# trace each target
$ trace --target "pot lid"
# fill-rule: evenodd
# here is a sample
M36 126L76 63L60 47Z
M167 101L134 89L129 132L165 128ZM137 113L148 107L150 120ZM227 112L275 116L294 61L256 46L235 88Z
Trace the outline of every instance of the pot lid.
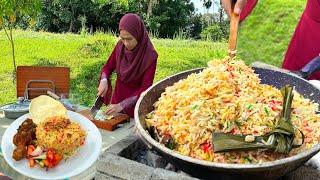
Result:
M3 111L18 112L22 112L29 111L29 109L30 101L26 99L22 98L19 97L17 102L8 104L1 107L1 108Z

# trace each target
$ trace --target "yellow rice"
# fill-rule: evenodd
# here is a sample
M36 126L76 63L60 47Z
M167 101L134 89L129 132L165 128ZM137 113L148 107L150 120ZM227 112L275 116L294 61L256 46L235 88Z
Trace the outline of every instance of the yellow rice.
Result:
M64 117L50 117L43 122L38 125L36 129L36 131L37 145L42 147L45 148L52 148L56 150L59 154L66 156L71 156L77 149L82 144L83 144L86 136L86 132L80 127L79 123L73 122L72 122L65 127L63 128L46 128L45 123L49 121L52 121L56 123L56 121Z
M255 151L230 152L222 153L214 153L211 148L210 151L206 151L202 148L204 144L211 144L212 138L212 132L222 132L236 134L242 134L263 135L271 131L276 125L276 117L280 115L282 107L282 96L279 90L269 85L260 84L260 80L251 67L246 66L244 62L239 60L225 60L221 61L210 61L207 68L199 73L190 75L185 79L179 81L172 86L167 88L162 94L158 101L154 105L156 109L147 116L147 125L156 127L160 135L170 134L176 144L174 150L184 155L190 156L194 158L216 162L227 163L259 163L283 158L291 156L310 148L319 142L320 134L319 127L320 123L319 116L314 113L318 108L318 104L312 102L294 91L293 108L291 117L293 125L301 130L305 136L305 143L300 148L294 149L288 154L281 154L259 150Z

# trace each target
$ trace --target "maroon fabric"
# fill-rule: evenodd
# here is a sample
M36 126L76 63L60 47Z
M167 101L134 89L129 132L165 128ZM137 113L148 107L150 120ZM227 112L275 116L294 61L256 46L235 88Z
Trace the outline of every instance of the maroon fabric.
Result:
M117 61L116 70L119 75L120 80L126 83L139 79L144 73L147 68L157 59L158 55L153 46L149 38L145 27L143 22L139 16L135 14L130 13L123 16L120 21L119 26L119 30L125 30L129 32L133 36L134 36L138 43L134 50L130 51L125 48L124 44L120 40L116 47L117 51Z
M144 26L143 23L139 17L133 14L127 14L121 19L119 29L125 29L137 39L138 43L136 48L132 51L127 51L124 46L121 40L118 42L105 65L103 66L100 77L107 77L109 85L107 95L104 102L106 105L110 103L110 98L112 104L117 104L127 99L135 96L139 97L142 92L152 85L156 69L157 58L158 56L151 43ZM117 77L113 94L112 91L110 77L113 71L116 71ZM123 112L133 117L135 102L132 106L124 108ZM128 22L123 28L123 22ZM139 26L131 27L138 24Z
M125 83L123 82L119 79L119 75L117 73L117 77L114 90L112 96L111 103L113 104L117 104L127 99L135 96L139 97L142 92L152 85L156 69L156 61L157 63L156 59L148 68L140 78L129 83ZM102 76L105 76L108 80L109 83L110 81L110 76L112 73L116 68L116 60L117 62L116 53L116 49L114 49L107 62L103 67L102 70ZM124 108L123 112L127 114L131 117L133 117L134 110L134 106ZM105 99L104 103L107 105L110 103L111 94L112 90L111 84L109 84L108 92L107 93L108 95Z
M317 56L319 56L320 50L320 44L319 46L320 38L320 0L308 0L307 5L297 26L288 48L283 62L282 67L289 70L298 71L311 60ZM240 16L241 21L245 19L250 13L255 6L258 0L249 0L245 7ZM313 73L309 79L315 79L320 80L320 72L315 72L317 73Z
M320 0L308 0L307 5L302 16L289 45L288 49L286 53L282 67L289 70L299 70L306 64L315 57L319 55L320 51L320 44L319 46L320 38ZM308 79L316 79L320 80L320 72L314 74Z
M259 0L248 0L247 3L242 11L241 10L240 17L240 22L244 20L245 20L245 19L252 11L256 5L258 1Z

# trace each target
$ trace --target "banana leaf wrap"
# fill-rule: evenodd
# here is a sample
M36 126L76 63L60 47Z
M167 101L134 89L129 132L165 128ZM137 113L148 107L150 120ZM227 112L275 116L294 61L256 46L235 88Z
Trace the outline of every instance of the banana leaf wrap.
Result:
M301 134L301 144L294 144L295 134L295 129L291 122L291 106L293 98L293 88L288 85L281 88L281 93L283 97L283 107L280 118L277 123L275 127L271 132L267 134L262 136L244 135L236 135L225 133L213 133L212 141L214 152L241 151L256 150L260 149L264 149L269 150L280 153L288 153L294 148L300 147L304 142L304 136L303 132L297 129Z

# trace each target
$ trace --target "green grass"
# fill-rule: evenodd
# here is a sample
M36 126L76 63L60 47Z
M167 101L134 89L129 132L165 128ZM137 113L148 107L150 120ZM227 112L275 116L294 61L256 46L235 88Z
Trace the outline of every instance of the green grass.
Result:
M264 1L259 1L252 13L243 23L240 29L238 45L238 55L249 63L259 60L273 65L280 66L291 38L304 9L307 0L269 0L271 1L263 0Z
M14 31L14 37L16 49L16 59L18 65L32 65L55 66L63 66L70 67L71 71L71 93L81 95L81 104L90 105L95 98L98 76L102 66L111 52L118 38L111 35L99 33L92 35L83 36L72 34L56 34L43 32L21 31ZM205 66L208 61L215 58L221 58L227 55L227 47L225 43L216 43L200 41L184 40L152 39L155 47L159 54L155 82L160 80L170 75L177 73L181 71ZM16 100L16 88L11 78L13 66L9 41L6 38L4 31L0 31L0 100L0 104L12 102Z

